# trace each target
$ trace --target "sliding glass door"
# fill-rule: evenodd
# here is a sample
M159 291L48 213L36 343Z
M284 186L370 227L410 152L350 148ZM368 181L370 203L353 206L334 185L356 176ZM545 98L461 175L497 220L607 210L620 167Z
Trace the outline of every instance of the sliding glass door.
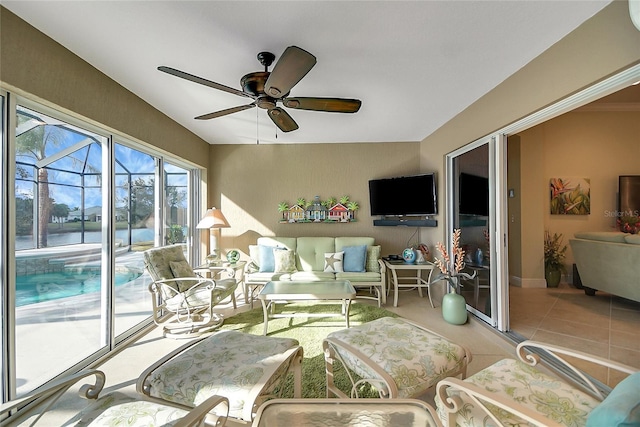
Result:
M7 116L17 119L3 122L2 133L6 131L5 125L12 126L11 138L3 142L3 165L10 173L3 208L7 212L1 231L9 247L3 246L2 261L2 326L3 400L24 394L63 373L81 368L111 351L122 341L151 322L151 295L148 290L150 279L144 268L142 252L152 247L180 243L189 257L192 238L192 221L199 213L191 212L191 194L199 183L195 181L196 171L177 159L167 159L130 140L113 136L103 129L22 99Z
M463 280L460 293L464 296L469 311L493 326L502 327L507 322L499 308L505 299L500 290L508 275L501 269L506 265L502 260L506 252L504 245L504 226L500 218L504 204L501 191L495 191L504 185L502 177L505 166L502 160L504 142L502 138L492 137L468 145L447 155L447 187L448 201L447 233L449 242L454 229L461 229L461 245L465 252L465 271L472 279Z

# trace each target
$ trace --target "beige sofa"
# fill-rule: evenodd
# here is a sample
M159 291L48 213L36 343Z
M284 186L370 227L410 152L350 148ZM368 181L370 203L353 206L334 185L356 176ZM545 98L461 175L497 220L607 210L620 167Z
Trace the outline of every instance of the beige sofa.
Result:
M575 238L569 240L581 280L587 295L595 295L595 291L599 290L614 295L640 302L640 235L635 235L619 232L581 232L575 234Z
M376 245L373 237L259 237L256 245L250 245L249 250L251 259L248 263L245 273L245 283L252 297L256 289L270 281L279 280L304 281L349 280L359 293L357 298L368 298L377 300L379 306L386 302L386 268L381 258L380 246ZM342 251L342 268L339 268L339 263L335 264L336 271L325 271L325 254L336 254L337 259Z

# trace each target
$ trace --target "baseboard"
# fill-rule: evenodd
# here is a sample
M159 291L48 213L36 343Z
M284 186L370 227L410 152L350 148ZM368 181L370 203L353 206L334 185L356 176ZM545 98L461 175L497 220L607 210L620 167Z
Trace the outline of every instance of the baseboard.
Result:
M515 276L510 276L509 281L511 285L523 288L545 288L547 287L545 279L536 279L532 278L528 279Z

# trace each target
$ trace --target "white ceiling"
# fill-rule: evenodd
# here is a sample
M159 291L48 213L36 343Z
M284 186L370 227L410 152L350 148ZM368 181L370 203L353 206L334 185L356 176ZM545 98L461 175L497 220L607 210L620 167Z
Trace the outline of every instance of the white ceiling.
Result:
M519 1L230 1L3 1L2 5L66 47L120 84L211 144L255 144L258 137L261 143L420 141L607 5L611 0ZM248 99L177 78L157 71L159 65L169 66L240 90L240 77L250 72L264 70L255 57L259 51L271 51L278 57L289 44L298 46L317 56L317 64L291 92L291 96L343 97L363 100L360 112L345 114L288 110L301 129L285 134L279 131L263 111L256 108L208 121L195 121L194 116L249 103Z

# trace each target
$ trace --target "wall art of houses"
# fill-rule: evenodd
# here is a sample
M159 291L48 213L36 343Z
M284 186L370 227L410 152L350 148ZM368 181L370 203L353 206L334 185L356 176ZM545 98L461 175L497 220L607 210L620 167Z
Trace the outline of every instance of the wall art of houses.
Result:
M281 215L280 222L285 223L316 223L320 222L331 223L344 223L356 221L356 211L360 208L357 202L350 201L348 196L342 196L339 200L333 197L331 197L326 200L322 201L319 196L315 196L312 202L302 198L298 198L295 204L291 205L287 202L281 202L277 208Z
M558 215L590 215L590 179L577 177L559 177L550 179L550 213Z

